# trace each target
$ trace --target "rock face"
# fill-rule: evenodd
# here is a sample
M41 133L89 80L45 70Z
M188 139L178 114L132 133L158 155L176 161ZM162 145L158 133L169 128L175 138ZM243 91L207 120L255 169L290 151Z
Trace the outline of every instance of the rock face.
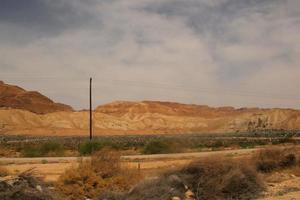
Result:
M19 87L6 84L2 81L0 81L0 107L9 107L11 108L27 110L38 114L43 114L60 111L73 111L72 107L60 103L56 103L47 97L43 95L38 92L32 91L27 91Z

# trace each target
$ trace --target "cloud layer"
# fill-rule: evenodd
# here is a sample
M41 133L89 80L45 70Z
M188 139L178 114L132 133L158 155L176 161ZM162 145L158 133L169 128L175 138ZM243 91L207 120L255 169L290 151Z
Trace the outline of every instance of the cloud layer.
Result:
M1 0L0 13L0 79L33 90L38 90L54 99L71 105L78 109L87 107L88 79L91 75L94 79L95 105L116 100L153 100L176 101L188 103L206 104L214 106L232 105L238 107L248 106L271 107L287 107L300 108L299 78L300 72L300 36L300 4L298 0L161 0L157 1L143 0L37 0L20 1L13 0Z

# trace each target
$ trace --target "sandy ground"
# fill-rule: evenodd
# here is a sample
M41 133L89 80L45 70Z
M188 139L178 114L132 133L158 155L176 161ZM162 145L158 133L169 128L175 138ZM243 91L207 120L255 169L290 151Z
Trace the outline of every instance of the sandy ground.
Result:
M272 174L267 177L265 177L266 183L267 181L266 190L263 195L266 196L261 200L296 200L300 199L300 168L297 169L298 173L294 173L297 171L288 170L286 171L276 172Z

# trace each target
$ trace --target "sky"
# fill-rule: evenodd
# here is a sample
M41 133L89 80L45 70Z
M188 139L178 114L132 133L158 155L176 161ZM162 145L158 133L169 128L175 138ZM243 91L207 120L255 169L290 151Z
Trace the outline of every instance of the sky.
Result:
M89 77L93 77L93 92L94 106L118 100L140 101L145 100L171 101L214 106L300 108L300 0L295 0L0 0L0 79L7 83L17 85L29 90L37 90L55 101L68 104L77 109L88 108Z

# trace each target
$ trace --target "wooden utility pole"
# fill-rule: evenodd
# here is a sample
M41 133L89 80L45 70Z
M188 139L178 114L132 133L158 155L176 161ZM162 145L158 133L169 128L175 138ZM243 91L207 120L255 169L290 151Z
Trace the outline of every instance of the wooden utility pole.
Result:
M92 140L92 130L93 126L92 123L93 125L92 112L92 78L90 78L90 140Z

